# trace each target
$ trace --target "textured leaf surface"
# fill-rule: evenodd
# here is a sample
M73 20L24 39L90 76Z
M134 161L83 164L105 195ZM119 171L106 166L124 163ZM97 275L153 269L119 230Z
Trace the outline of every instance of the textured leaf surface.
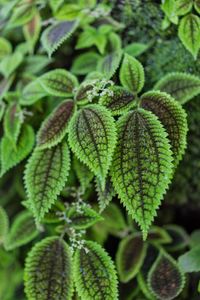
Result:
M153 221L154 217L170 181L172 173L172 155L166 133L157 118L151 112L139 109L122 116L118 122L118 142L113 159L111 172L114 185L114 187L123 203L136 222L138 223L142 230L144 239L146 238L149 227Z
M42 149L49 148L56 145L57 144L63 139L67 132L68 124L69 120L71 117L73 113L74 107L74 102L71 100L68 100L64 101L54 109L54 110L47 118L42 124L37 135L37 147L38 149Z
M131 56L125 53L121 68L120 69L120 81L121 83L124 87L125 88L134 93L138 93L142 90L144 83L144 71L143 67L139 61Z
M6 240L5 246L7 250L11 250L26 244L30 242L32 240L38 235L38 231L36 227L34 219L28 211L23 211L17 215L14 220Z
M115 146L116 140L116 136L114 120L111 115L109 111L105 110L107 109L97 104L92 104L80 110L74 115L70 121L69 126L69 142L71 147L73 151L81 161L85 163L96 176L104 183L111 161L113 152Z
M35 150L30 158L26 167L25 176L25 183L27 191L28 197L28 201L35 217L39 221L43 218L46 212L48 212L53 203L55 202L64 185L67 180L70 163L69 151L66 143L64 142L53 147L49 149L39 150Z
M6 239L9 227L9 222L7 214L4 208L0 206L0 245L5 242L5 238Z
M38 79L40 84L41 84L45 91L51 95L56 96L62 97L66 97L72 94L73 90L78 84L76 77L69 72L63 69L56 69L52 71L47 72Z
M4 136L1 141L1 152L0 150L1 156L1 176L10 169L22 161L31 151L33 147L34 143L35 137L33 129L29 125L25 125L22 129L19 139L15 147L11 145L10 139Z
M76 29L78 24L77 21L71 20L73 21L66 21L58 22L52 25L45 30L42 35L41 39L43 46L47 52L50 57L54 51L55 52L60 45L71 36L71 35L75 30Z
M112 200L116 193L113 187L113 185L110 177L109 175L106 179L105 187L103 189L101 186L101 182L96 177L96 189L98 197L98 199L99 211L102 212L108 205Z
M118 299L117 284L117 280L114 265L111 259L102 247L96 243L89 241L85 241L85 247L87 251L83 248L76 251L74 259L75 279L76 277L75 283L78 293L82 300L114 300Z
M130 92L122 87L118 86L113 86L109 88L108 93L107 92L104 96L100 97L99 103L109 109L112 113L112 115L118 115L122 114L127 111L132 107L135 105L134 99L134 95Z
M151 291L157 299L164 300L168 300L173 299L179 295L183 288L184 284L184 277L175 260L170 256L166 254L161 252L150 270L148 276L148 285Z
M45 300L70 300L72 296L73 283L72 278L72 260L68 245L62 240L57 237L48 237L36 244L29 253L26 261L24 278L25 280L25 290L28 300L36 299Z
M200 48L200 19L197 15L191 14L189 14L187 15L181 19L178 32L179 37L185 47L193 56L196 60L198 52Z
M144 94L141 98L141 107L152 112L157 116L164 127L168 135L172 148L174 161L174 165L177 166L183 155L185 151L186 146L187 130L187 117L185 112L179 103L174 100L171 96L165 93L161 92L151 91L153 92L148 92Z
M121 282L127 282L133 278L138 272L144 260L146 252L146 244L144 243L140 234L134 234L125 238L120 242L116 257L117 267L118 272L120 277Z
M106 79L110 79L115 73L117 69L119 66L121 59L122 55L122 51L120 50L112 52L107 55L99 62L98 67L98 71L99 71L105 75Z
M170 73L164 77L155 85L155 89L158 90L165 92L169 94L176 100L183 104L194 97L200 93L200 79L196 76L184 73L180 73L179 72L175 73Z

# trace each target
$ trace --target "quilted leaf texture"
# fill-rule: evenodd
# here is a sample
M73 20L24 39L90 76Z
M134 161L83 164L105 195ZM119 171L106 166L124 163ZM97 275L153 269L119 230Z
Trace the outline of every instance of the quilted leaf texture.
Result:
M148 230L156 214L156 211L170 182L173 167L172 162L172 154L166 132L156 116L150 112L143 109L138 109L128 113L120 118L118 122L118 142L115 153L113 158L111 171L114 187L124 205L128 212L139 225L142 230L144 239L146 239Z
M7 214L5 210L1 205L0 207L0 245L5 242L5 240L7 236L9 226L9 222Z
M28 300L38 299L43 300L71 300L72 296L73 287L72 270L72 259L70 251L68 245L61 239L57 237L48 237L36 244L28 254L26 261L24 278L25 282L25 290Z
M74 102L71 100L68 100L61 102L61 104L56 107L53 111L42 124L37 135L37 149L42 149L49 148L56 145L57 144L63 139L67 132L68 124L69 120L73 113L74 107Z
M114 189L113 184L111 180L110 176L107 176L104 189L103 187L102 189L101 183L98 179L97 177L96 180L96 189L98 197L98 202L99 210L100 214L109 204L112 200L116 193Z
M131 280L139 271L140 267L141 267L145 257L146 253L146 246L148 246L144 243L140 234L134 234L125 238L120 242L116 257L117 267L121 282L127 282Z
M39 76L38 81L46 92L51 95L55 96L64 97L70 96L72 94L73 90L78 84L76 77L69 72L63 69L56 69L46 73L40 77Z
M154 90L159 90L165 92L169 94L176 100L182 104L183 104L194 97L200 93L200 79L196 76L184 73L178 72L173 72L175 73L170 73L163 77L155 86Z
M113 263L111 259L104 249L98 244L94 242L90 241L85 241L85 245L84 248L76 250L74 260L74 275L76 279L75 284L78 294L82 300L118 300L117 281L116 272Z
M25 125L22 129L17 143L16 146L12 146L10 142L10 139L4 136L1 141L0 151L1 161L1 176L5 174L8 170L15 166L23 160L31 151L34 145L35 137L34 132L31 126L27 125Z
M183 155L185 151L186 146L187 130L188 130L187 123L187 118L186 114L184 110L178 102L174 100L171 96L165 93L155 91L151 91L144 94L141 98L141 107L152 112L157 116L164 127L168 135L172 148L174 161L173 162L175 166L177 166Z
M56 51L59 46L66 40L67 40L76 29L78 24L77 21L71 20L73 21L67 21L57 22L46 29L43 33L41 39L43 46L47 52L50 57L51 57L52 53Z
M120 115L127 111L132 107L135 105L134 99L134 95L130 92L122 87L118 86L114 86L109 88L109 95L108 93L101 97L99 101L100 104L103 105L111 111L113 116L117 115Z
M100 105L96 104L91 104L81 109L77 112L73 116L70 121L68 130L69 132L69 142L72 150L81 161L86 164L93 173L101 180L102 186L104 186L107 173L111 162L112 156L116 142L116 132L115 127L114 120L110 113L107 109Z
M28 211L22 211L22 212L18 214L15 218L8 234L7 239L6 237L5 247L7 250L11 250L26 244L30 242L32 240L38 235L38 231L36 227L34 219Z
M56 200L58 196L63 188L67 180L70 166L70 157L68 148L66 143L63 142L49 149L39 150L35 150L29 160L26 167L25 174L25 183L27 191L28 197L28 203L37 221L39 222L49 210Z
M165 300L170 300L175 298L179 295L183 288L185 281L184 277L176 262L172 257L165 253L166 252L161 251L161 252L150 270L148 276L148 286L151 291L156 298L156 299Z

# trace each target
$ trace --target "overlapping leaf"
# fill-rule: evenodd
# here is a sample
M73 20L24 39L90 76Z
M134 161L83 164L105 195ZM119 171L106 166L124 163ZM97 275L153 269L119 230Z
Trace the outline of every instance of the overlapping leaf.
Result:
M96 189L98 197L98 198L99 211L102 212L109 204L112 200L116 193L113 186L110 176L109 175L106 179L105 187L103 188L102 189L101 183L98 179L97 177L96 180Z
M68 100L61 102L61 104L57 106L51 114L47 118L42 124L37 135L37 147L38 149L42 149L49 148L56 145L57 144L63 139L66 134L68 126L68 123L73 113L74 107L74 102L71 100Z
M101 246L94 242L89 241L85 241L85 246L81 249L76 251L74 259L74 274L76 279L75 283L78 293L82 300L103 300L114 300L118 299L117 284L117 280L114 265L111 259L105 251Z
M150 112L142 109L138 109L128 113L120 118L118 122L118 142L113 159L111 172L114 185L114 187L123 203L136 222L138 223L142 230L144 239L146 239L148 230L150 226L170 181L172 173L172 154L165 130L164 129L156 117Z
M168 135L172 148L174 160L174 165L177 166L183 155L185 151L186 146L187 128L187 119L186 114L181 105L177 102L169 95L165 93L161 92L152 91L144 94L141 98L141 107L152 112L157 116L164 127Z
M29 253L26 261L24 278L25 282L25 290L28 300L34 299L47 300L71 300L72 296L73 287L72 270L72 259L70 251L68 245L61 239L57 237L48 237L36 244Z
M66 143L63 142L49 149L39 150L35 150L30 158L26 167L25 176L25 183L27 191L28 197L28 203L33 212L35 218L39 221L43 218L45 214L50 208L55 201L58 195L61 191L64 185L67 180L70 163L69 151Z
M96 176L101 180L102 186L105 184L105 180L111 161L116 141L116 136L114 120L111 115L109 111L105 108L97 104L92 104L81 109L76 113L74 115L70 121L69 126L69 142L71 147L73 151L81 161L85 163Z

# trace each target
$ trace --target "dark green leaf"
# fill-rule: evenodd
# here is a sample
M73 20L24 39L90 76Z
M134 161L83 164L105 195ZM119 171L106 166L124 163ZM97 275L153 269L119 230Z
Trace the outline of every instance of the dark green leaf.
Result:
M8 216L5 210L1 205L0 208L0 245L3 244L4 244L5 240L6 240L9 227L9 221Z
M189 237L186 232L183 228L177 225L165 225L165 229L168 233L170 236L172 240L166 247L167 250L172 252L181 250L187 247L187 246L189 242Z
M97 177L96 180L96 189L98 197L98 199L99 211L102 212L108 205L112 200L112 199L115 195L116 194L114 189L113 186L110 176L108 176L106 180L105 186L106 187L102 188L101 183L98 179Z
M98 62L100 58L100 55L94 52L88 52L80 55L75 58L71 69L71 72L77 75L85 75L91 72L96 70L96 67Z

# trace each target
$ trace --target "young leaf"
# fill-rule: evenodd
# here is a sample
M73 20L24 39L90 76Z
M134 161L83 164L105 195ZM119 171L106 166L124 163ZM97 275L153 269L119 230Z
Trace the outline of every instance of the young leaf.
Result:
M71 96L74 88L78 85L78 81L77 81L76 77L69 72L63 69L54 69L56 70L50 71L41 76L38 80L41 85L47 93L54 96L65 97Z
M79 181L80 181L81 186L83 190L84 193L85 191L89 185L92 180L94 176L92 172L90 171L86 165L81 162L74 156L73 162L73 166Z
M184 73L174 72L176 73L170 73L165 76L156 84L154 88L155 90L159 90L165 92L169 94L176 100L182 104L186 103L186 102L194 97L200 93L200 79L196 76Z
M71 147L73 151L80 160L87 165L94 174L101 180L102 186L104 186L106 177L111 161L116 141L116 134L114 120L111 115L109 111L105 108L97 104L91 104L81 109L77 112L73 116L70 121L68 130L69 132L69 142Z
M99 209L100 213L105 209L112 200L112 199L115 195L116 194L114 189L113 186L110 176L108 176L106 180L105 186L102 190L101 182L96 177L96 189L98 197L98 201Z
M135 94L139 93L142 89L144 85L144 71L143 67L140 62L131 56L127 54L125 54L124 57L120 70L120 81L123 86L123 87L127 89Z
M61 239L57 237L48 237L36 244L28 254L28 256L26 260L24 277L25 285L25 290L28 300L35 299L46 300L44 299L53 300L71 300L73 291L73 282L72 259L70 251L68 245Z
M179 16L185 15L191 11L193 6L193 2L190 0L176 0L176 14Z
M165 130L164 129L156 117L150 112L142 109L138 109L128 113L120 118L118 122L118 143L114 154L111 171L114 187L128 212L139 225L142 230L144 239L146 239L148 230L156 214L156 211L170 182L172 174L172 154Z
M91 72L96 70L96 67L98 62L100 58L100 55L94 52L86 52L88 53L84 53L78 56L74 59L73 64L71 70L71 72L75 74L76 75L85 75Z
M149 47L149 45L147 44L134 42L134 43L128 45L124 48L124 52L131 56L136 57L140 55L145 52L146 52L146 51Z
M98 244L94 242L90 241L85 241L84 247L81 250L77 249L75 254L74 261L74 278L76 278L75 283L78 294L82 300L103 300L114 300L118 299L117 283L117 279L115 270L114 265L109 256L102 247Z
M171 96L165 93L161 92L154 91L150 91L142 95L141 100L141 107L145 109L150 111L156 115L164 127L168 135L172 148L173 155L174 161L174 165L177 166L183 155L185 151L186 146L187 130L188 130L187 123L187 117L185 112L179 103L174 100Z
M113 116L122 114L125 112L126 112L135 105L134 99L134 95L132 93L120 86L113 86L109 88L106 94L101 97L100 96L99 102L102 106L103 105L111 111Z
M97 68L99 72L103 73L103 75L107 78L105 79L109 79L114 75L120 64L121 59L122 55L122 50L117 50L119 51L114 51L110 53L100 60L98 65Z
M186 232L183 228L177 225L167 225L164 227L168 234L170 235L171 239L171 243L170 243L167 245L166 246L167 251L172 251L170 252L179 251L183 249L186 248L189 242L189 237Z
M8 78L19 66L22 63L23 57L22 53L18 52L15 52L15 53L5 56L0 63L0 71L5 78Z
M39 150L35 150L30 158L26 167L25 174L25 183L27 191L29 204L37 221L40 221L49 210L64 186L67 180L70 166L70 160L69 151L66 143L64 142L49 149Z
M1 141L1 149L0 153L1 157L1 176L5 173L10 169L22 161L31 151L33 147L35 138L33 129L29 125L25 125L22 129L22 130L17 143L15 147L11 145L10 139L4 136Z
M42 41L43 46L47 52L50 57L64 41L68 39L76 29L78 25L78 22L75 20L71 20L73 21L65 21L57 22L52 25L46 29L44 31L41 38L41 43Z
M30 213L31 212L25 211L21 211L15 218L6 239L5 246L6 250L12 250L16 248L26 244L33 240L38 234L38 230L36 228L35 222L33 218Z
M37 149L41 149L50 148L54 146L60 142L64 137L66 135L69 121L73 113L74 107L74 102L71 100L67 100L62 102L61 103L61 104L56 107L53 111L42 124L37 135Z
M10 139L10 142L14 144L16 143L20 133L22 122L21 118L20 120L20 115L19 115L21 111L19 104L17 102L13 102L11 103L10 103L6 111L4 119L4 133L6 137Z
M1 205L0 208L0 245L4 243L6 239L9 227L9 220L7 214L5 210Z
M148 275L148 286L151 291L156 298L162 300L168 300L176 298L180 293L182 290L184 286L185 281L184 277L175 260L170 256L162 251L161 252L151 268Z
M200 247L199 245L193 248L189 251L180 256L178 262L179 266L183 271L183 272L187 273L194 272L199 272L200 270Z
M67 216L70 221L70 226L74 228L79 230L82 229L86 229L89 227L90 227L99 221L102 221L103 219L97 212L90 208L86 206L85 207L81 207L80 210L76 210L78 209L75 207L70 208L67 212Z
M180 39L185 47L193 56L196 60L200 47L200 18L196 15L192 14L188 14L182 18L179 27L178 34Z
M117 269L120 277L120 281L125 282L127 282L134 278L135 276L139 271L140 267L141 267L145 257L146 253L146 246L148 246L144 243L140 234L133 234L125 238L120 242L119 247L117 251L116 257Z
M11 54L12 50L12 46L10 42L4 38L2 37L0 37L0 60L2 60L4 56L5 57L7 55Z
M22 97L20 100L20 104L25 105L31 105L38 101L39 100L47 95L47 93L44 89L39 82L40 81L35 80L26 85L22 92Z

